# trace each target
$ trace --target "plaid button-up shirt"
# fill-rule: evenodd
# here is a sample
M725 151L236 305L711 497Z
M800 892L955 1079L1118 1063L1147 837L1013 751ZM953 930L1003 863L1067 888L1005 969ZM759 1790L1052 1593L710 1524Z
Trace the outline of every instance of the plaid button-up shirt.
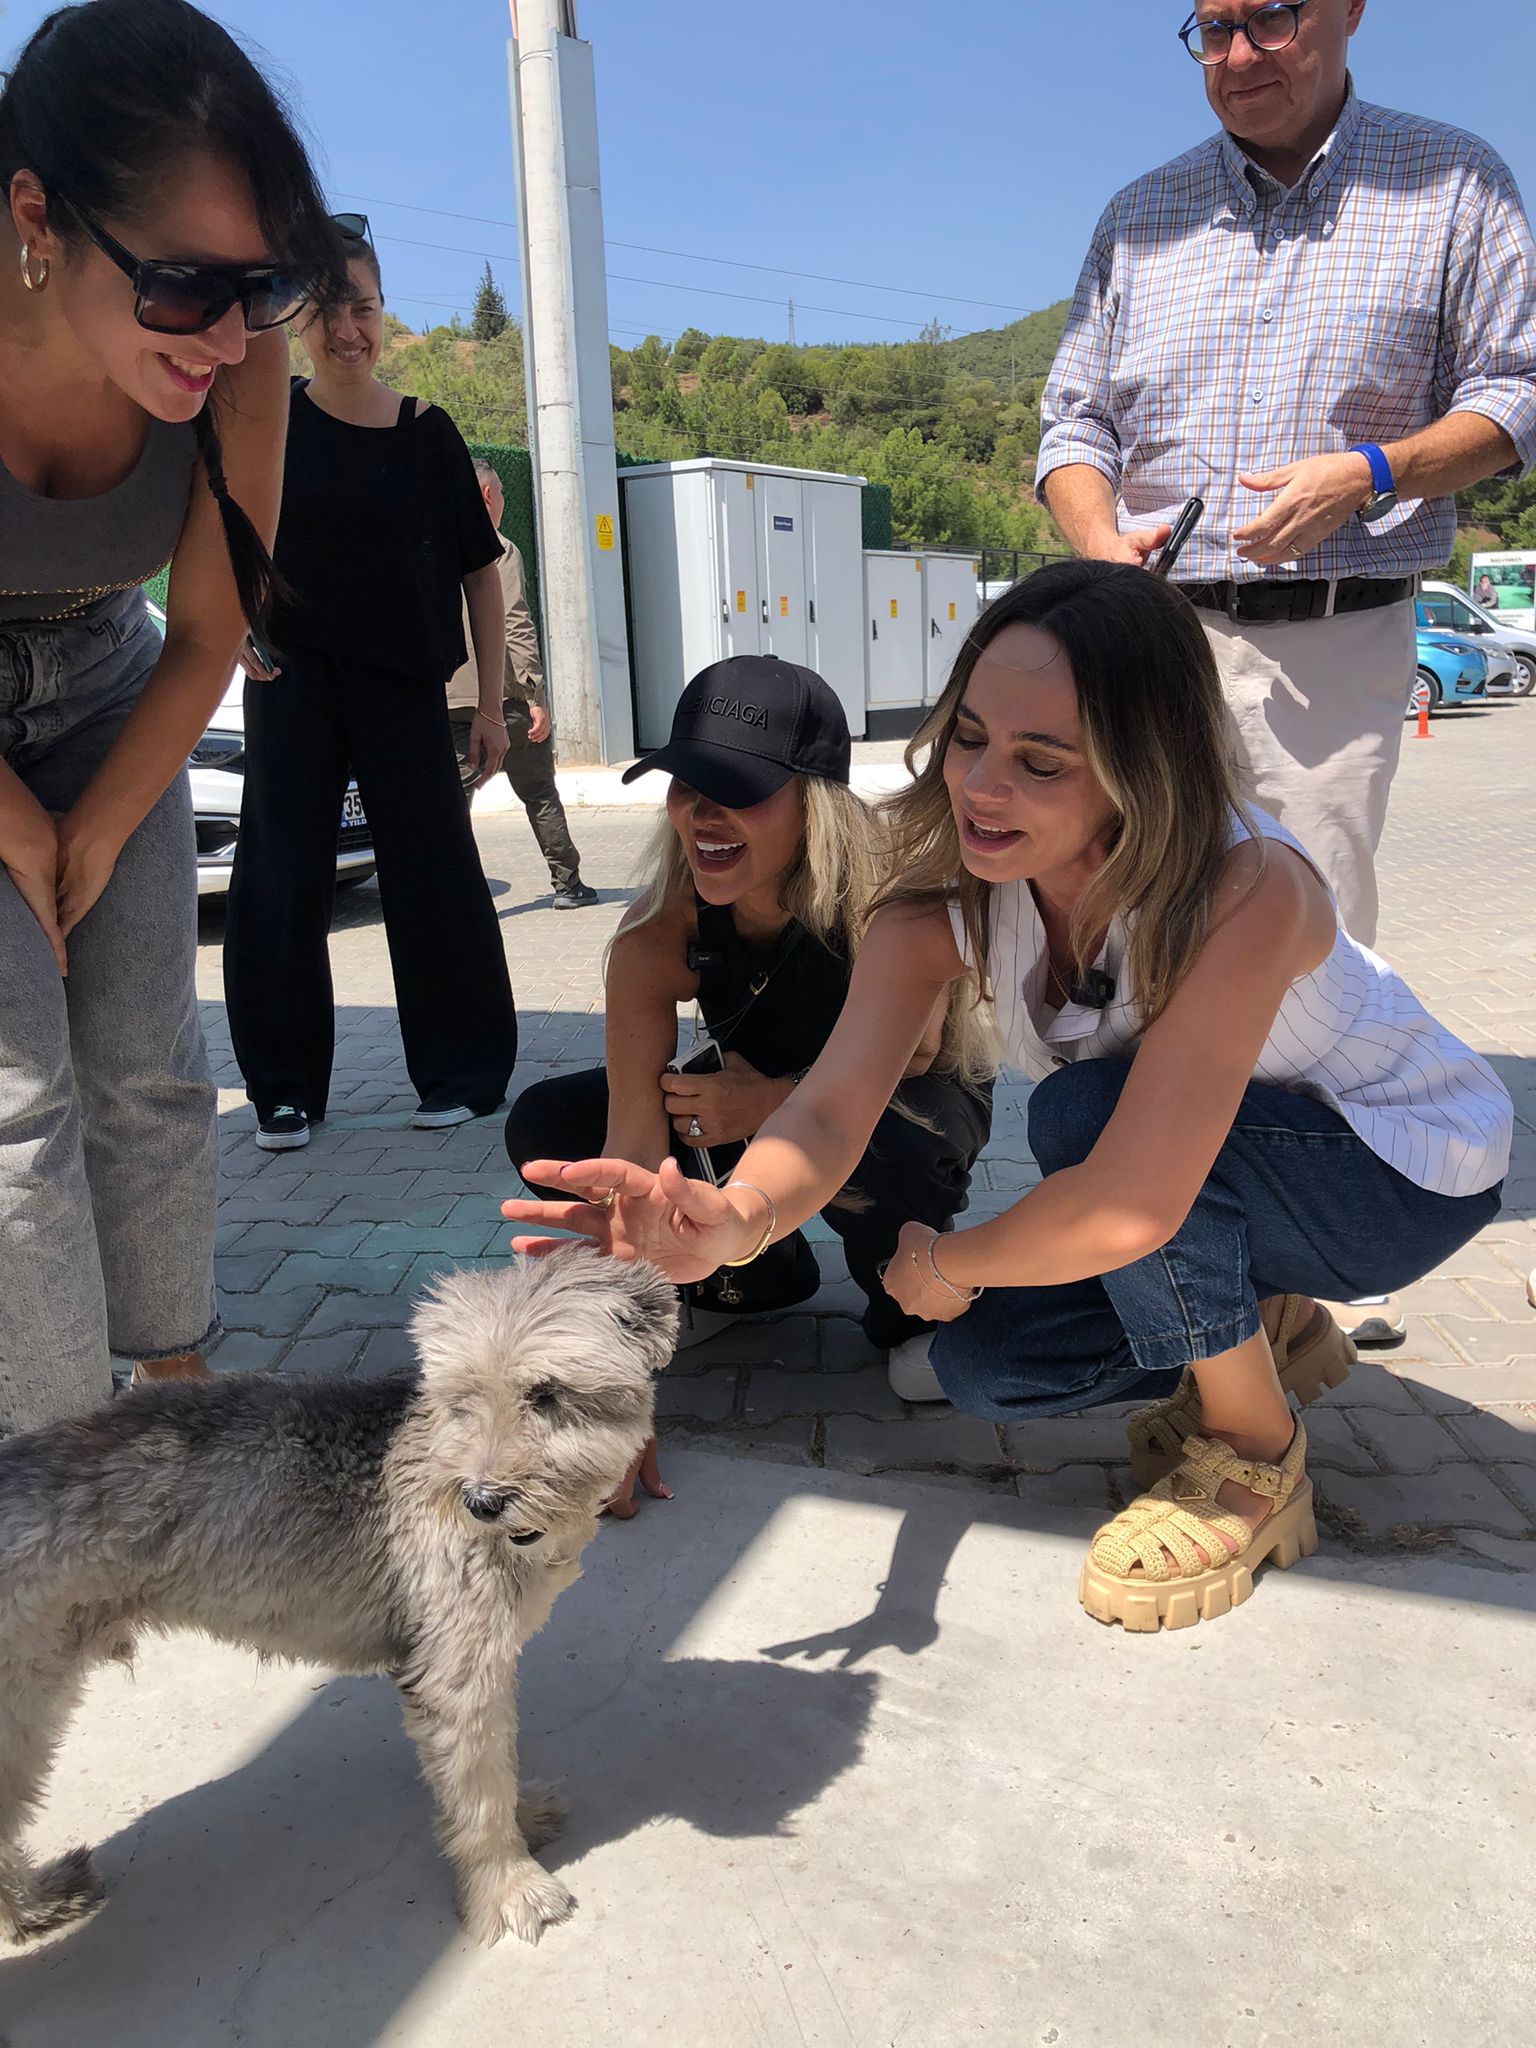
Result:
M1336 129L1294 189L1254 165L1225 132L1126 187L1110 202L1097 227L1043 399L1037 489L1053 468L1087 463L1116 486L1122 527L1169 521L1189 495L1206 498L1206 515L1179 561L1177 579L1397 576L1446 562L1455 536L1453 500L1409 500L1369 528L1354 518L1299 561L1268 569L1237 560L1230 537L1272 500L1237 485L1238 471L1259 472L1314 455L1403 438L1455 410L1484 414L1509 433L1523 469L1536 463L1536 249L1511 173L1486 143L1446 125L1361 103L1351 87Z

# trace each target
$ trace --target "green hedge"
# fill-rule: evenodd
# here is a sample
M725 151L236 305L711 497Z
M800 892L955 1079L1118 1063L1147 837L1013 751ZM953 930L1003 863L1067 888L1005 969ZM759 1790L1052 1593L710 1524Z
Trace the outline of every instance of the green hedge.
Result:
M494 444L468 443L472 457L488 461L494 467L502 483L506 503L500 531L517 546L523 558L529 603L543 649L543 625L539 594L539 566L537 550L531 458L528 449Z
M861 491L863 548L889 550L893 544L892 492L890 485L879 483L866 483Z

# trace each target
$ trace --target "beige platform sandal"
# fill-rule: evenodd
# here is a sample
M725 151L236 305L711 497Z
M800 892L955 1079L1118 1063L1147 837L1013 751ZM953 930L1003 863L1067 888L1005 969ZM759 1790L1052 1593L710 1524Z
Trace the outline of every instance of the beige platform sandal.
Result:
M1292 1294L1267 1298L1259 1304L1262 1325L1269 1340L1282 1390L1306 1407L1328 1388L1341 1384L1357 1361L1356 1346L1324 1309L1308 1314L1309 1297ZM1201 1399L1193 1371L1186 1369L1174 1394L1135 1413L1127 1424L1133 1479L1139 1487L1148 1488L1173 1469L1181 1457L1184 1440L1201 1432L1203 1419Z
M1079 1599L1091 1616L1107 1624L1119 1620L1127 1630L1154 1632L1160 1627L1180 1628L1225 1614L1250 1597L1253 1571L1267 1559L1285 1569L1318 1549L1311 1482L1305 1477L1306 1434L1298 1419L1292 1441L1279 1465L1241 1459L1226 1443L1196 1435L1187 1440L1178 1467L1097 1532L1080 1576ZM1228 1479L1276 1502L1256 1531L1217 1503L1217 1488ZM1200 1553L1226 1561L1207 1566ZM1238 1547L1231 1555L1225 1537Z

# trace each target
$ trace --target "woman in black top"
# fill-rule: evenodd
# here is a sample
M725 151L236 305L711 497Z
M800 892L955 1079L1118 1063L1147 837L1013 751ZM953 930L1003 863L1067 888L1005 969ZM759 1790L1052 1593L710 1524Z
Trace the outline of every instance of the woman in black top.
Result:
M516 1020L500 934L462 797L444 695L445 680L464 660L460 590L467 601L482 689L469 745L483 781L495 772L507 743L501 712L503 626L497 564L501 551L461 436L442 411L391 391L372 376L382 339L382 296L372 247L353 240L349 296L314 319L305 333L316 369L292 394L276 561L291 590L273 626L279 670L253 660L245 704L245 789L228 906L224 972L233 1046L260 1124L256 1143L271 1151L301 1146L326 1111L335 1031L328 939L342 792L354 774L373 838L407 1068L421 1100L412 1124L435 1129L490 1111L502 1101L516 1055Z
M602 1154L655 1168L670 1148L689 1170L727 1179L733 1161L820 1054L844 1005L854 947L879 880L878 821L848 789L849 733L837 698L813 672L764 656L721 661L693 680L679 701L668 746L638 762L625 779L657 767L674 773L650 882L622 923L607 960L605 1068L541 1082L513 1104L505 1134L511 1162ZM891 1386L907 1400L943 1399L925 1355L932 1326L902 1313L880 1282L903 1224L917 1218L942 1231L966 1205L971 1168L990 1131L990 1070L975 1041L977 1013L966 990L936 1011L923 1044L848 1186L825 1213L867 1302L863 1325L872 1344L889 1351ZM787 1307L815 1292L821 1276L808 1246L796 1237L774 1248L771 1267L722 1272L696 1291L709 1310L735 1314ZM723 1061L719 1073L665 1072L678 1048L677 1005L695 1002Z

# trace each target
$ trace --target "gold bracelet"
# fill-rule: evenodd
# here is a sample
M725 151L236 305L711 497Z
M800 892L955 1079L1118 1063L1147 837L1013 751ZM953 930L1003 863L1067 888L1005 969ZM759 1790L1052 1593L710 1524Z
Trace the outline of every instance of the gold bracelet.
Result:
M495 726L504 731L508 729L506 721L494 718L477 709L474 715L484 722Z
M759 1194L768 1205L768 1221L761 1237L750 1253L740 1259L723 1262L725 1268L738 1268L751 1264L763 1254L772 1242L777 1226L777 1209L773 1198L767 1191L753 1184L733 1180L726 1184L726 1192L735 1187Z

